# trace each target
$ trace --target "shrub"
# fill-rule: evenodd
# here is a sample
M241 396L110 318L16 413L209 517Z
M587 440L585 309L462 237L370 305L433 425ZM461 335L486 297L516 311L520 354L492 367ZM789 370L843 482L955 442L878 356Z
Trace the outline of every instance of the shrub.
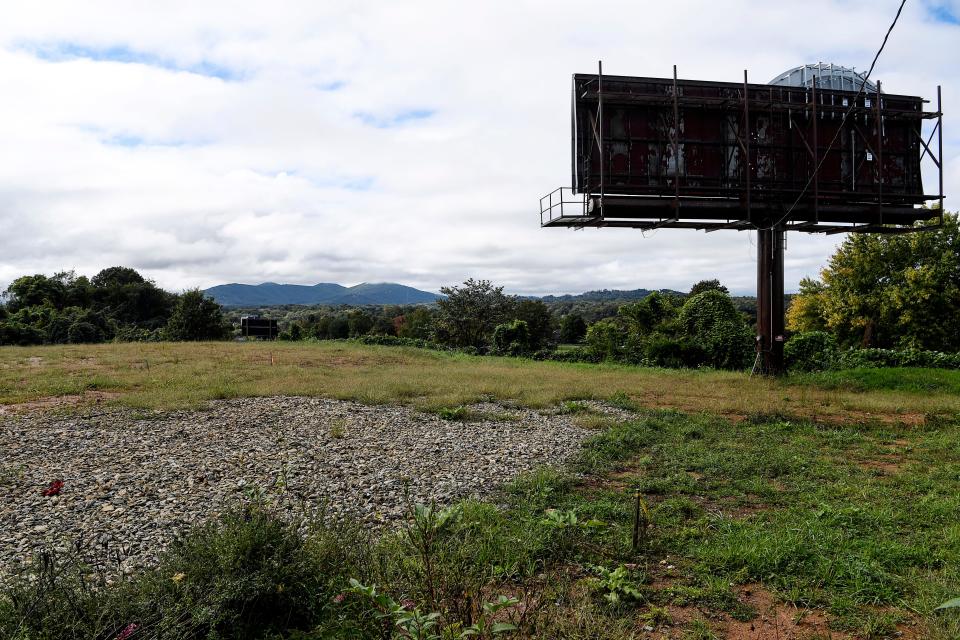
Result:
M707 362L714 367L724 369L742 369L747 365L754 352L752 332L728 295L718 290L708 290L691 297L685 303L680 312L679 321L685 332L687 338L701 346L708 356Z
M644 349L646 361L652 365L676 368L685 367L694 368L708 361L709 355L704 348L687 339L679 338L674 338L660 334L653 334L645 342Z
M523 320L514 320L510 322L497 325L493 332L493 348L496 354L515 356L525 355L531 351L531 343L528 323Z
M98 327L88 322L83 321L77 321L70 326L67 333L67 341L73 344L96 343L103 341L103 336Z
M843 369L871 367L921 367L955 369L960 369L960 354L953 354L934 351L911 349L900 350L869 348L853 349L841 353L836 363L836 368Z
M622 358L625 352L625 345L627 338L627 332L619 323L613 320L600 320L589 326L586 337L587 348L594 358L598 360L617 360Z
M44 333L35 327L17 322L8 320L0 323L0 344L24 346L35 345L44 343Z
M807 372L824 370L832 368L836 363L838 355L838 346L835 337L831 334L821 331L810 331L794 335L784 346L784 359L787 369Z

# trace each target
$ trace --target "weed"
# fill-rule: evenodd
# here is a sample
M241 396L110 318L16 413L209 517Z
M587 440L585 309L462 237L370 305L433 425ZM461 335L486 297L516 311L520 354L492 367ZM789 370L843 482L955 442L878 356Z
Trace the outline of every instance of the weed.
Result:
M674 622L667 608L654 605L650 605L646 612L640 615L640 620L656 628L662 626L670 625Z
M685 631L683 638L685 640L718 640L718 636L714 632L707 622L701 619L696 619L690 623Z
M441 419L451 421L467 421L474 418L474 413L467 407L462 405L455 407L443 407L438 410L437 414Z
M582 401L563 401L557 411L557 413L563 415L569 415L584 414L597 413L594 408Z
M0 486L7 486L14 485L24 477L26 472L26 467L22 465L3 464L5 465L0 466Z
M608 405L627 411L637 411L641 408L623 391L618 391L607 400Z
M329 429L329 434L332 439L343 439L346 435L348 420L341 418L331 421Z
M643 594L633 574L633 570L623 564L612 570L607 569L601 566L594 566L593 570L597 576L594 582L594 588L604 593L603 597L610 605L617 605L624 602L639 602L644 600Z

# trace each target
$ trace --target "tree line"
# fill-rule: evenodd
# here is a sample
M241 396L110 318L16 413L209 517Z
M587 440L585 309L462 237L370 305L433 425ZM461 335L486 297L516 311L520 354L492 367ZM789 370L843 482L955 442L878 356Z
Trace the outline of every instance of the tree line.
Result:
M743 369L755 358L754 306L746 298L734 298L718 280L699 281L688 292L654 291L638 301L554 302L508 295L488 280L470 279L459 285L440 288L445 297L430 305L268 309L268 315L283 314L281 340L359 339L366 342L438 347L476 353L578 361L612 361L653 366ZM871 365L960 366L960 262L960 230L956 214L946 214L941 229L913 234L851 234L839 247L817 279L805 278L787 308L788 340L784 351L789 365L798 370ZM112 266L89 279L71 272L18 277L4 293L0 313L0 344L28 344L152 340L216 340L237 334L219 305L196 289L179 294L167 293L132 269Z
M40 274L19 277L3 292L3 303L0 307L0 344L13 345L80 343L95 343L108 341L215 340L228 337L232 331L219 305L196 289L177 294L164 291L132 268L118 266L104 269L91 278L67 270L51 276Z

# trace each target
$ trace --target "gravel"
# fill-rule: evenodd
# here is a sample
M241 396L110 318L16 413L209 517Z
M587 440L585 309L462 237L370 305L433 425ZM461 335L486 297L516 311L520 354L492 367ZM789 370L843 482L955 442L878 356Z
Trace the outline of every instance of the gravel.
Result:
M316 398L272 397L216 401L201 410L162 413L115 409L59 415L38 411L0 415L0 577L11 574L40 549L75 550L95 563L113 564L114 570L130 572L155 563L158 555L179 533L258 493L295 518L352 516L375 526L388 526L404 516L408 501L448 503L467 497L483 497L521 472L547 464L559 464L576 452L592 431L577 426L575 416L489 404L471 406L471 421L451 421L406 407L376 406ZM41 491L57 479L65 483L58 496L44 497ZM622 412L595 404L593 409L620 416Z

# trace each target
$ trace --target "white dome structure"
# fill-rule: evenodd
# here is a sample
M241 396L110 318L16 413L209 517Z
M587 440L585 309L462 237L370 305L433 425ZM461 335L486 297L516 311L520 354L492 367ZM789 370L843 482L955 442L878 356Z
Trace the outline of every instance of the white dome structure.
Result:
M774 85L805 87L811 87L815 78L817 78L817 88L850 91L857 92L864 81L864 75L854 69L828 63L819 63L800 66L784 72L772 80L767 84ZM868 93L876 93L877 89L876 84L868 80L864 86L864 91Z

